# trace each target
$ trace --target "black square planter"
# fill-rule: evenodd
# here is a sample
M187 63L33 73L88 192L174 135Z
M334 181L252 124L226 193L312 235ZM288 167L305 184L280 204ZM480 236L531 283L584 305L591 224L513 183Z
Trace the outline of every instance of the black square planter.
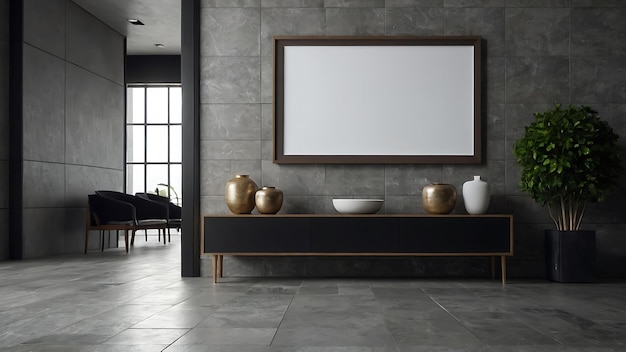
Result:
M546 267L548 280L566 283L587 282L593 282L596 252L595 231L568 231L546 230L545 235Z

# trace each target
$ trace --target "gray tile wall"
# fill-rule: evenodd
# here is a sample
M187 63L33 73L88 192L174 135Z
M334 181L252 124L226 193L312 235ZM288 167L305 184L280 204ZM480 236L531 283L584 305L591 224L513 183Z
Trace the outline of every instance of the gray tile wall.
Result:
M8 227L9 189L8 163L9 157L9 134L8 130L9 118L9 21L9 0L0 0L0 260L8 259L9 255L9 225Z
M23 193L24 216L23 239L23 258L82 252L84 244L85 210L87 195L97 189L121 189L123 184L124 146L124 45L123 37L100 22L68 0L24 0L25 19L24 48L23 156L24 160ZM91 240L95 248L100 241Z
M493 197L489 212L515 214L515 256L509 260L509 275L520 277L544 277L543 229L553 228L548 213L518 189L519 173L511 149L537 111L547 109L554 103L590 104L611 122L626 144L626 24L626 4L620 1L586 0L556 0L552 1L506 0L206 0L202 2L201 93L201 204L203 213L228 213L223 194L225 182L236 173L247 173L260 185L274 185L284 191L285 201L281 213L333 213L331 198L339 196L385 197L385 213L424 213L421 201L421 188L431 182L450 182L460 190L463 182L478 174L491 184ZM272 163L272 67L271 48L273 35L480 35L483 39L483 117L486 128L486 161L479 165L276 165ZM302 258L288 259L236 258L227 260L227 275L469 275L485 275L488 271L487 261L444 258L416 258L407 260ZM605 203L590 205L585 227L598 229L598 274L602 277L626 277L626 243L624 235L626 208L620 205L626 200L626 181L622 180L620 190ZM454 213L464 213L463 202L460 198Z

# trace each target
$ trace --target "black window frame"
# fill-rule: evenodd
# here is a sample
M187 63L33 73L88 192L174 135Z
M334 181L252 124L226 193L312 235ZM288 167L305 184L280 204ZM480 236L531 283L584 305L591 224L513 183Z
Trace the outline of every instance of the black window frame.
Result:
M127 193L129 189L128 171L130 165L143 165L143 192L151 193L155 190L148 189L147 179L148 175L147 170L149 165L163 165L167 167L167 185L171 185L171 165L179 165L181 170L180 181L181 179L181 188L176 190L176 194L172 194L169 186L167 189L167 195L171 200L174 195L177 205L182 205L182 155L180 161L171 161L171 126L179 126L181 130L181 145L180 149L182 154L182 111L181 112L181 122L171 122L171 111L170 107L171 99L171 88L175 88L180 89L182 94L182 88L181 84L172 83L150 84L133 83L126 86L127 104L128 104L128 96L130 88L142 88L144 91L144 115L143 122L129 122L128 105L127 108L125 127L125 135L124 139L125 147L124 180L124 189ZM148 151L147 145L148 137L148 126L167 126L168 130L167 137L168 150L166 162L149 162L147 157ZM153 123L148 122L147 113L148 113L147 90L151 88L168 88L167 122ZM129 126L143 126L144 134L143 161L140 162L128 160ZM140 190L133 189L134 194ZM182 103L182 96L181 97L181 105Z

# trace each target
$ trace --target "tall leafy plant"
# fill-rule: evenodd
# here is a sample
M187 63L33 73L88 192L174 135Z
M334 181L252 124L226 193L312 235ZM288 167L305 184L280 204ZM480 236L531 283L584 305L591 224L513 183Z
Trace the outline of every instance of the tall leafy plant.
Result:
M619 153L618 137L606 121L599 119L597 112L586 106L562 108L560 104L556 104L553 108L542 113L534 113L535 121L525 128L525 135L515 143L513 151L522 169L520 187L535 200L548 208L557 230L572 231L580 229L586 206L590 202L603 201L616 187L618 178L622 169Z

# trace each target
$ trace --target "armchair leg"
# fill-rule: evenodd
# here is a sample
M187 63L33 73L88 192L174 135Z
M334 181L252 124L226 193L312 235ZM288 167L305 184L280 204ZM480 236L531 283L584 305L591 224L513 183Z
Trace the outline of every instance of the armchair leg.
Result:
M144 230L145 238L146 242L147 240L147 230L148 229Z
M168 242L171 242L171 234L169 226L167 229L168 237Z
M128 231L129 230L124 230L125 245L126 253L130 252L129 251ZM134 239L135 230L132 230L132 235Z
M84 254L87 254L88 246L89 235L89 231L90 230L86 229L85 234L85 245Z
M104 250L104 241L105 243L104 238L105 238L104 234L104 230L102 230L100 231L101 241L101 252L105 251Z

